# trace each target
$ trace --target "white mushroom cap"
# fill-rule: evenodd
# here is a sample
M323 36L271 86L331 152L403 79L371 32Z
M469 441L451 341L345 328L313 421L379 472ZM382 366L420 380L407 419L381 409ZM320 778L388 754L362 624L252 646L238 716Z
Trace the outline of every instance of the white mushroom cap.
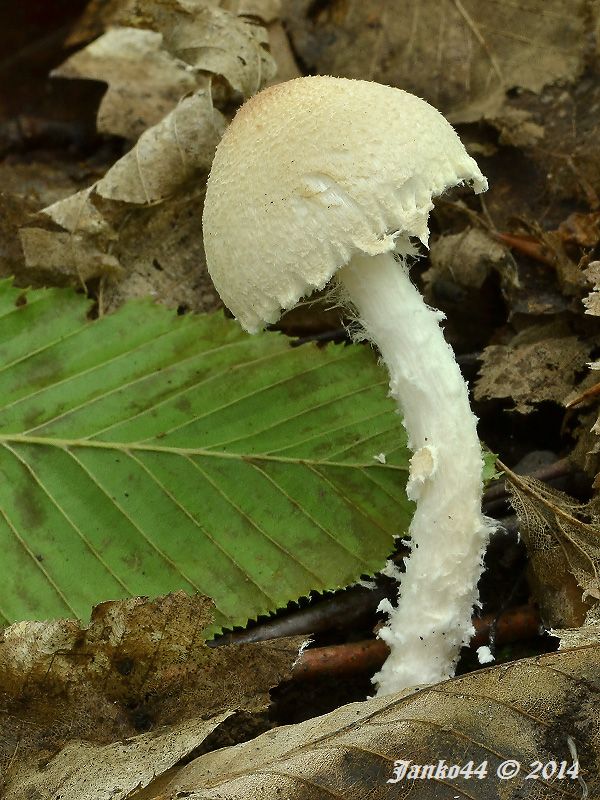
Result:
M423 100L401 90L366 81L316 76L297 79L268 88L248 101L239 111L218 146L208 183L203 223L207 265L219 294L245 329L252 333L279 318L282 309L292 308L300 298L321 287L356 254L375 255L391 251L409 252L408 236L427 243L432 198L467 180L478 193L488 186L475 161L468 155L453 128L436 109Z

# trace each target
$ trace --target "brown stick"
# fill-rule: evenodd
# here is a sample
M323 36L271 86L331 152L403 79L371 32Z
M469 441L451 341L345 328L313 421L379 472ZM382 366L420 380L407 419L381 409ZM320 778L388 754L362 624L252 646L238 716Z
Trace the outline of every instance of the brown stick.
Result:
M584 391L576 398L572 400L565 404L565 408L572 408L583 403L596 398L600 393L600 383L598 383Z
M563 458L553 463L527 474L527 476L545 482L555 480L559 478L564 477L572 472L573 466L568 458ZM508 494L505 481L502 480L487 488L483 495L483 503L484 507L492 502L506 498Z
M380 639L373 639L353 643L305 650L293 668L293 681L315 680L328 675L343 676L374 672L381 667L389 652L387 645ZM541 624L538 612L533 606L527 605L509 609L500 616L493 614L472 618L476 633L470 643L472 650L489 643L491 632L496 644L500 644L529 639L539 633Z
M512 249L541 263L554 266L556 262L556 260L546 247L533 237L516 235L503 233L499 233L495 235L497 239Z

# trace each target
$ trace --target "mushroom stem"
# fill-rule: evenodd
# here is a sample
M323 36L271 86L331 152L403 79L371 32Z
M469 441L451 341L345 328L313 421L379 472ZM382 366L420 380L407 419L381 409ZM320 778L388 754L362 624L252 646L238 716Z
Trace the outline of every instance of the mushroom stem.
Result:
M390 373L390 393L402 411L412 455L407 486L408 497L418 503L409 530L411 547L397 608L388 603L383 609L391 616L379 634L392 650L381 671L373 679L381 696L417 685L435 683L452 676L462 645L467 644L472 634L471 612L478 599L477 584L481 573L483 554L493 525L481 513L482 479L482 455L476 429L477 419L470 409L467 387L439 325L445 315L427 306L411 282L403 259L389 252L375 256L357 255L336 274L367 335L377 346Z

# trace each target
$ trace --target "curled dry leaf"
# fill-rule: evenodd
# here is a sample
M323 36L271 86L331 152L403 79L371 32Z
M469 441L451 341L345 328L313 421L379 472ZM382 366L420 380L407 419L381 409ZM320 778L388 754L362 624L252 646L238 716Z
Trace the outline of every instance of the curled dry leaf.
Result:
M430 248L430 267L423 275L428 301L446 314L447 320L445 327L446 334L455 349L468 351L479 350L486 345L499 321L498 282L502 288L512 286L517 280L517 268L511 252L482 227L468 227L458 233L444 234L435 239ZM441 208L441 213L460 214L464 208L458 203L452 205L448 203Z
M3 800L28 800L45 797L58 798L62 800L123 800L167 771L201 745L204 741L232 712L225 712L207 720L196 719L164 729L105 745L101 745L79 740L70 741L40 769L32 766L23 768L18 757L18 749L8 772L8 783L4 785Z
M195 90L197 86L197 77L187 63L174 57L163 48L163 36L157 32L124 27L112 29L86 47L72 56L52 73L54 77L94 79L108 84L108 89L101 102L97 116L97 127L100 133L112 134L135 140L148 128L156 124L175 107L182 96Z
M269 689L288 677L302 640L282 639L267 643L208 649L201 634L212 619L212 603L207 598L176 593L150 602L143 598L101 604L94 609L89 626L81 627L76 621L20 622L4 630L0 642L0 772L3 797L17 798L51 796L50 788L81 785L91 758L93 776L111 781L129 769L130 782L132 765L141 772L131 788L151 777L151 771L167 768L192 749L234 709L261 710L267 706ZM151 728L155 730L166 725L176 725L162 743L150 737L127 744L113 744ZM114 759L115 773L110 775L103 766L103 757ZM73 793L61 797L114 797L110 795ZM26 793L23 787L43 787L44 794ZM199 720L218 717L207 724Z
M212 0L144 0L144 3L126 3L121 13L117 16L119 24L154 30L161 32L165 49L175 57L181 59L195 69L223 76L234 90L247 97L255 93L275 72L275 64L267 50L268 36L264 27L221 7L219 3Z
M482 229L469 227L459 233L441 236L432 243L430 250L431 267L422 275L426 285L440 279L452 280L461 286L479 290L492 271L496 270L501 274L514 269L514 261L509 251Z
M535 479L517 475L504 467L506 471L511 500L519 518L520 530L528 550L532 587L546 623L553 627L572 628L582 624L591 599L600 600L600 519L590 505L583 504Z
M82 15L70 31L66 44L70 46L75 46L91 40L105 31L109 26L130 24L138 0L89 0ZM258 19L265 24L269 24L275 21L281 12L281 0L200 0L200 4L220 7L238 16L246 16ZM198 0L190 2L177 3L182 7L189 7L192 11Z
M389 696L345 706L327 715L296 725L276 729L242 745L205 754L175 773L168 787L161 787L160 798L186 797L190 800L236 800L240 798L315 800L330 798L393 800L429 800L433 797L501 798L508 800L526 796L532 800L545 800L549 797L582 798L582 784L577 780L527 780L531 762L565 761L570 765L573 759L571 744L579 756L581 778L591 799L600 789L600 740L597 719L597 699L600 688L600 646L595 645L486 669L404 696ZM488 765L486 778L466 780L463 774L456 778L390 781L396 759L420 765L461 764ZM511 780L500 781L495 770L506 759L516 759L522 770ZM150 785L142 797L156 797Z
M277 20L281 13L281 0L225 0L219 4L239 15L257 18L267 24L271 24Z
M198 1L184 3L180 0L167 0L167 3L154 0L148 6L156 5L195 6L172 25L162 24L162 13L160 17L159 28L163 33L165 45L169 51L197 69L223 76L233 88L247 98L256 93L276 72L275 64L267 50L268 34L262 26L251 24L243 18L237 18L225 10L207 5L203 8ZM144 4L144 14L150 11Z
M68 78L89 78L106 82L109 88L101 104L98 119L99 130L134 138L146 127L155 123L170 110L185 93L193 90L206 73L223 76L233 89L246 97L255 93L275 74L276 66L267 48L268 35L264 27L240 16L265 4L259 1L250 5L234 2L229 10L210 0L147 0L142 4L124 0L105 9L90 9L89 16L79 24L82 30L116 25L53 71L53 75ZM264 14L270 22L276 9L270 8ZM79 38L75 30L71 37ZM131 117L140 113L139 120Z
M268 32L262 27L207 0L149 0L142 5L127 1L107 5L104 19L130 27L116 27L75 55L53 73L62 77L84 77L107 82L109 88L100 106L98 121L99 130L140 140L95 185L41 210L38 224L20 231L26 266L37 277L57 275L84 283L96 277L125 279L117 289L113 286L103 298L103 309L118 304L123 298L159 293L168 304L202 310L214 309L218 302L207 275L190 280L205 259L198 231L205 176L227 121L213 105L211 75L222 75L234 90L248 97L275 75L275 63L267 50ZM236 4L240 14L265 7L265 16L270 19L276 7L257 0L258 5Z
M483 353L480 374L475 387L476 400L489 399L508 399L513 401L515 410L523 414L531 412L537 404L548 401L562 404L575 383L578 371L585 367L595 343L583 340L550 323L533 326L514 338L510 345L493 345L486 347Z
M143 133L135 147L112 166L101 180L94 185L48 207L40 212L40 224L36 227L22 228L21 236L27 267L39 270L60 270L85 282L93 277L119 274L120 268L130 274L136 265L151 266L163 246L165 232L171 242L189 232L186 225L193 225L196 233L201 215L180 215L178 228L165 231L159 226L155 236L143 206L150 207L151 217L161 212L160 204L169 199L171 208L181 197L189 206L198 194L198 190L190 190L190 181L196 176L204 176L209 169L216 145L225 127L225 120L213 106L207 79L205 86L183 100L160 123ZM201 262L202 252L197 246L195 255Z
M135 147L119 160L96 185L94 190L99 196L110 200L139 205L153 205L175 195L196 173L209 171L216 145L225 128L225 119L212 105L209 86L205 86L180 102L175 110L159 123L142 134ZM46 213L58 222L56 216L48 209Z
M579 627L567 629L553 629L550 631L552 635L558 637L560 641L559 649L563 650L593 644L600 642L600 603L596 603L587 613L583 625Z
M586 308L585 313L596 316L600 316L600 261L591 261L584 272L589 283L593 285L593 289L584 300L584 304ZM600 362L597 362L592 366L596 369L600 368Z
M77 277L81 284L96 276L120 277L123 273L118 260L110 251L117 235L115 230L92 202L93 186L56 202L40 213L61 227L51 226L47 229L41 227L21 228L20 235L26 266L62 277Z
M291 36L295 51L309 70L348 77L367 78L402 87L430 101L455 123L500 118L507 91L518 87L538 93L548 83L575 78L583 69L587 43L585 35L587 4L584 0L574 0L566 6L562 0L522 0L517 3L482 3L475 0L452 0L440 4L437 0L406 0L373 4L350 0L344 3L315 4L309 0L289 0L284 7L283 17ZM531 122L526 117L519 120L520 124Z

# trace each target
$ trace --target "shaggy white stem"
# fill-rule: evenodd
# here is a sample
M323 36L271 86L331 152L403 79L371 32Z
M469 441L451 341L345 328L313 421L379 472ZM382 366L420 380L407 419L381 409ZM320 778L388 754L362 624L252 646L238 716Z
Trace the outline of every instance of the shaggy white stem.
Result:
M373 257L356 256L336 274L357 312L367 336L376 344L390 373L390 391L403 415L412 455L407 493L418 504L410 526L411 554L407 561L397 608L385 607L391 616L379 635L389 644L391 651L381 671L373 679L380 695L399 691L411 686L436 683L453 675L460 648L472 635L471 613L478 598L477 584L482 568L483 554L492 526L481 513L482 479L482 455L476 429L477 419L470 409L467 388L451 350L438 326L444 314L428 307L410 280L407 267L389 253Z

